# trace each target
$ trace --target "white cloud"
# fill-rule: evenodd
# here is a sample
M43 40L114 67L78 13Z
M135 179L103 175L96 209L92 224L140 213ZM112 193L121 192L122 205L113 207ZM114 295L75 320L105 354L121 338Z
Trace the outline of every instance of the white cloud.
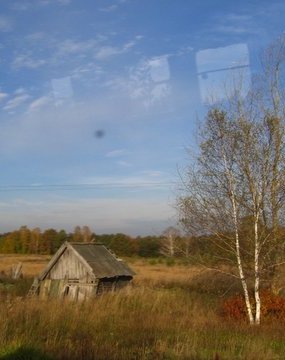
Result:
M222 16L214 16L214 26L209 29L204 29L208 32L215 33L220 33L226 35L241 35L246 34L259 35L265 30L260 28L251 15L244 13L243 14L237 13L229 13Z
M252 15L246 14L228 13L230 14L226 14L223 16L223 20L226 21L232 22L235 21L241 21L239 22L245 21L245 22L253 20L252 19Z
M0 152L7 160L18 156L21 157L28 156L36 152L40 156L50 158L60 153L69 158L71 153L76 149L75 144L79 144L82 152L85 148L89 154L91 148L95 156L99 156L101 160L109 150L118 150L123 149L124 143L111 142L113 131L118 125L118 119L120 119L120 133L123 131L128 143L128 137L132 138L134 134L130 126L138 116L141 116L142 104L131 100L125 93L117 92L113 93L109 92L110 96L106 96L106 91L96 96L91 96L80 101L67 101L64 106L47 106L39 108L35 111L27 111L28 107L25 106L38 99L29 97L27 102L23 103L16 116L10 118L10 121L0 122ZM26 95L23 93L12 97L24 95L24 97L9 103L7 107L11 109L25 99ZM103 139L99 140L94 136L95 130L102 129L106 135ZM124 158L114 157L114 162L117 160L123 160L133 162L133 154L129 154L126 148L126 153L130 158ZM110 98L112 98L112 106L110 106ZM18 89L20 93L25 89ZM13 137L13 142L9 141Z
M163 56L149 60L150 73L153 80L153 81L158 82L165 81L169 80L170 76L170 72L169 67L167 56Z
M69 5L71 2L71 0L57 0L58 3L62 5Z
M124 4L129 0L115 0L115 3L108 6L103 7L99 9L99 11L106 12L106 13L113 12L118 9L119 9L119 7L123 4Z
M30 99L30 95L23 93L24 94L17 95L8 101L6 105L2 108L5 110L12 110L18 107L23 104L28 100Z
M118 5L116 4L115 4L102 8L100 8L99 11L106 12L112 12L118 9Z
M25 88L21 87L17 88L14 92L15 95L25 94L27 92Z
M36 4L42 6L46 6L52 4L57 4L65 6L70 4L71 2L71 0L36 0Z
M134 47L139 39L139 38L134 39L136 40L130 41L128 42L119 47L113 46L103 46L98 49L95 54L95 58L99 60L104 60L109 58L110 57L128 52L130 49Z
M32 8L37 7L42 7L54 4L56 5L65 6L70 4L71 2L71 0L31 0L27 1L22 1L14 2L11 6L12 9L18 11L26 11Z
M74 79L81 79L85 78L85 80L89 82L91 78L92 79L97 78L104 74L104 71L102 67L98 65L93 62L89 62L85 64L83 64L73 69L71 73L71 78Z
M21 54L16 57L13 62L12 65L15 69L26 68L31 69L35 69L40 67L44 65L46 65L47 61L46 59L37 59L32 57L31 54Z
M96 52L95 57L96 59L103 60L115 55L123 53L125 51L122 47L121 49L116 47L110 46L103 46Z
M117 164L120 166L125 167L131 167L132 165L132 164L126 161L122 160L118 161L117 160Z
M71 39L66 39L58 44L59 53L66 55L73 54L77 54L85 52L94 49L98 42L96 39L92 39L83 41L78 41Z
M63 77L65 78L52 79L51 84L52 84L53 92L55 99L64 99L71 98L73 95L73 89L71 79L70 77Z
M26 36L25 35L25 39L29 41L42 41L45 37L46 35L42 32L35 32L30 34Z
M2 101L8 97L8 94L3 92L0 92L0 101Z
M35 151L44 155L58 154L58 151L68 154L74 150L74 145L80 137L84 142L84 146L95 146L96 142L93 135L96 129L105 129L111 125L118 114L128 121L129 120L127 116L130 112L129 104L122 98L114 100L111 108L109 98L103 95L95 98L93 97L82 102L67 102L64 106L58 107L54 106L50 106L39 108L38 111L25 111L18 113L12 121L0 123L0 153L8 157L32 153ZM13 96L6 104L6 110L11 110L22 104L27 104L23 101L30 100L29 105L33 99L25 93ZM107 151L104 148L102 155ZM9 141L12 137L14 142Z
M51 103L51 99L50 96L43 96L33 101L29 106L29 110L38 110L50 104Z
M127 153L126 149L115 149L117 150L113 150L105 154L105 157L119 157L126 154Z
M158 84L154 86L150 93L151 96L150 101L151 104L161 100L167 97L171 94L171 89L170 85L166 83L161 83L163 84Z
M232 24L224 25L223 26L222 24L215 27L215 31L220 32L226 34L236 34L236 35L252 33L258 34L259 30L257 30L249 29L248 27L238 26Z

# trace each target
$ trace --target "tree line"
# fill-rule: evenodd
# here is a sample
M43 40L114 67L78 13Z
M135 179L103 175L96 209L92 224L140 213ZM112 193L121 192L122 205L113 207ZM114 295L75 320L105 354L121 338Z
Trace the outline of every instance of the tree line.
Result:
M65 241L76 242L94 242L101 243L114 252L117 256L131 256L152 257L167 256L171 257L176 256L182 256L188 252L189 242L187 238L182 236L175 228L170 227L158 237L153 235L132 237L126 234L121 233L111 234L96 234L90 230L89 226L76 226L73 232L68 232L64 230L48 229L43 231L39 228L30 229L26 226L22 226L18 229L7 233L0 234L0 253L31 254L43 254L50 255L54 254Z
M0 253L5 254L30 254L53 255L65 241L74 242L91 242L100 243L104 245L118 256L127 257L135 257L156 258L160 257L169 258L182 258L186 260L190 263L207 264L213 264L224 263L227 253L220 250L218 256L216 249L217 236L213 234L198 236L187 236L181 233L175 228L171 226L157 236L154 235L133 237L123 233L107 234L96 234L90 230L89 226L76 226L73 232L68 232L64 230L58 230L51 228L43 231L39 228L30 229L26 226L22 226L18 229L7 233L0 234ZM252 219L249 217L243 219L241 235L241 240L245 248L246 241L251 231L251 225ZM285 228L279 227L279 237L285 245Z

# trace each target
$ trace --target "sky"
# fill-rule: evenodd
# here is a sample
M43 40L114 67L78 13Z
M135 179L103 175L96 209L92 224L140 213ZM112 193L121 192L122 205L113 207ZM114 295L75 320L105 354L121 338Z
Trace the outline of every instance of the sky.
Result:
M124 232L133 236L151 234L158 235L170 225L176 225L177 219L175 200L179 193L179 174L190 162L186 149L196 147L197 121L203 119L208 106L224 98L232 89L232 80L242 72L244 77L243 90L245 95L251 85L251 78L258 69L260 51L284 31L285 6L284 1L166 0L0 0L0 234L23 226L72 230L77 225L88 225L96 234Z

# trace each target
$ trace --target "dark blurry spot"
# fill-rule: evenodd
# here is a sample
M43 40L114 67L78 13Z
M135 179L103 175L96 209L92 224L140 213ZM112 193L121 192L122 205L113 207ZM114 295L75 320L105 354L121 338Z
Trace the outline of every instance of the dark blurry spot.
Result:
M203 73L202 75L202 79L206 80L207 78L208 80L208 74L207 73Z
M106 135L105 134L104 130L96 130L94 134L96 138L102 138Z

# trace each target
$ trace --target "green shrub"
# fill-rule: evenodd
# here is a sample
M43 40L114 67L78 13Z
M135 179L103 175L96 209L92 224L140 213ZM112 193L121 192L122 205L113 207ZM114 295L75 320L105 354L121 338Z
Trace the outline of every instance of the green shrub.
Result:
M175 264L175 259L173 257L169 257L168 259L167 257L165 262L167 266L174 266Z

